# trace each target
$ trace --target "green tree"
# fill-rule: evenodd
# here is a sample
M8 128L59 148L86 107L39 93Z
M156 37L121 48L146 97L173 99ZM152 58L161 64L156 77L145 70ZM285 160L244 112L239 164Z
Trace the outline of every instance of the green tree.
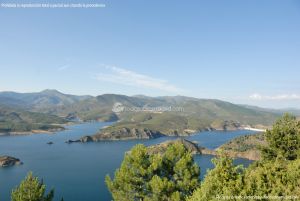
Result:
M54 196L54 190L51 190L46 196L45 194L46 186L42 183L44 182L40 182L38 178L33 176L32 172L29 172L26 178L21 182L19 186L14 189L11 194L11 201L52 201Z
M246 170L245 175L244 185L242 186L243 190L242 189L241 195L252 196L259 196L262 198L259 200L271 200L268 198L263 196L278 196L279 199L272 199L275 200L300 200L300 159L294 160L293 161L283 160L282 158L278 158L274 161L260 161L252 165ZM287 196L295 196L294 199L287 199ZM280 198L279 196L284 196L285 198ZM254 199L249 199L250 200L256 200Z
M201 183L201 187L196 190L191 197L186 200L191 201L203 201L216 200L220 200L220 196L230 196L237 195L240 193L242 185L244 170L243 166L237 166L233 165L233 160L225 156L222 155L218 158L211 159L214 164L215 168L208 171L203 182ZM229 200L235 200L234 198Z
M262 155L264 159L268 160L272 160L278 157L282 157L288 160L294 160L298 158L300 153L300 122L293 116L286 113L283 117L276 121L271 130L267 130L265 134L266 139L269 145L268 147L262 149Z
M215 166L215 168L209 171L206 176L200 187L194 192L192 196L188 198L188 201L194 201L219 200L220 196L226 196L225 198L231 200L238 200L244 198L240 200L257 200L257 198L261 200L300 200L300 160L299 156L300 144L300 125L296 118L290 115L286 114L274 124L272 130L268 130L265 135L269 146L263 148L262 150L263 160L255 162L246 169L233 165L231 159L224 157L217 159L213 159ZM257 196L256 198L250 196Z
M169 200L178 201L182 200L193 192L199 185L199 179L200 171L198 166L194 162L192 156L181 143L176 143L167 147L166 151L164 153L150 154L147 152L147 148L143 145L136 145L130 152L126 154L120 168L116 171L113 181L108 175L106 178L107 185L115 201L120 201L143 200L160 201Z

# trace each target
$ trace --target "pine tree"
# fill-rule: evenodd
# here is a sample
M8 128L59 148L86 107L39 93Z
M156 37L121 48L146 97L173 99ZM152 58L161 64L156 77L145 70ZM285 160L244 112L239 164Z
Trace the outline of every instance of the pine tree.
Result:
M191 153L187 151L181 143L176 143L169 146L165 152L161 154L149 154L146 147L143 145L136 145L130 152L126 154L120 168L115 172L115 176L113 180L108 176L106 178L106 182L109 189L110 190L115 201L141 200L150 201L165 201L169 200L178 201L182 200L193 192L199 185L199 177L200 171L198 166L194 162Z
M269 160L273 160L278 157L282 157L287 160L294 160L300 157L300 122L293 116L286 113L283 117L277 120L272 129L267 131L265 135L267 141L269 145L268 147L262 149L262 155L264 159Z
M297 199L285 199L288 200L300 200L300 159L289 161L278 158L274 161L260 161L254 164L247 168L245 175L244 185L242 186L243 190L242 189L241 195L248 196L261 196L262 200L269 201L268 197L264 198L264 196L283 196L286 198L289 196L293 196L298 197ZM285 200L284 198L282 199L274 199L277 200Z
M191 197L186 200L190 201L201 201L218 200L222 199L221 196L231 196L238 195L241 190L244 171L244 168L241 166L237 166L233 165L233 160L225 156L222 155L218 158L211 159L214 164L215 168L208 171L203 182L201 183L201 187L196 190ZM234 198L229 200L235 200Z
M11 201L52 201L54 196L54 190L51 190L46 196L45 194L46 186L42 183L44 182L40 182L38 178L33 176L32 172L29 172L25 179L21 182L19 186L14 189L11 194Z

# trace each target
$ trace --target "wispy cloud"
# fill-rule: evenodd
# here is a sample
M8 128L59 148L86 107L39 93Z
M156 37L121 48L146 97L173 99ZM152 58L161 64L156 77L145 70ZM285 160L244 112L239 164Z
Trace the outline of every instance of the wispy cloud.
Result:
M150 76L142 74L121 68L113 66L107 66L106 64L105 69L109 72L103 73L99 73L96 75L96 79L102 81L120 84L124 85L140 87L147 88L156 89L169 92L178 93L182 92L182 89L181 89L176 86L171 84L166 80L165 80L154 78Z
M64 65L63 65L58 68L58 71L63 71L69 68L71 66L68 64Z
M258 94L259 93L255 93L249 96L249 98L253 100L300 100L300 94L282 94L270 96Z

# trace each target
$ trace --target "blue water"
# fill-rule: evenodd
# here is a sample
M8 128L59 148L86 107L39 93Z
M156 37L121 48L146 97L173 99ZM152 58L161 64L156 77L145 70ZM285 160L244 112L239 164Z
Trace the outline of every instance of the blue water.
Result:
M159 143L173 138L171 137L166 137L149 140L138 140L109 142L89 143L82 144L80 143L66 144L65 141L71 139L77 139L85 135L90 135L95 133L104 126L110 125L111 123L94 122L69 126L67 130L53 134L42 134L22 136L0 136L0 155L10 155L21 159L24 163L23 165L6 168L0 168L0 201L9 201L11 189L18 185L20 181L24 178L29 171L33 171L34 175L38 176L43 179L49 188L55 188L55 200L59 200L63 196L65 201L110 201L111 197L105 185L104 180L106 174L113 175L115 169L119 167L125 152L138 143L142 143L148 145ZM215 148L235 137L242 135L254 133L250 131L237 131L223 132L216 131L212 132L204 132L188 137L189 140L197 141L202 146L209 148ZM204 155L196 155L195 160L201 168L201 178L203 178L206 170L213 167L211 162L212 156ZM234 163L248 165L251 161L243 159L237 159ZM50 141L55 143L52 145L46 145Z

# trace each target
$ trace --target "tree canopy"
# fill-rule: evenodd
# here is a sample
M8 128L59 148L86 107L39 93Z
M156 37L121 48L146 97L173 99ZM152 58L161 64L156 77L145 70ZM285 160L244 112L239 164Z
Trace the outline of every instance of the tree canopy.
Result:
M233 166L233 160L223 155L220 157L212 160L215 166L214 169L208 171L206 176L200 187L194 193L187 201L200 201L215 200L219 200L220 195L226 196L237 195L240 193L243 176L243 172L244 170L242 166Z
M200 168L194 163L191 153L180 143L176 143L169 146L163 154L158 153L156 154L149 154L146 147L143 145L136 145L130 152L126 154L120 168L116 171L113 181L108 175L106 178L107 185L112 194L113 198L117 201L139 200L166 201L170 199L176 201L184 200L184 198L192 193L199 185Z
M269 145L269 146L263 149L262 152L264 159L270 160L275 159L278 157L282 157L287 160L294 160L299 158L300 154L299 149L300 151L300 122L296 118L296 117L289 114L285 114L284 116L276 121L271 130L267 130L265 134L266 139Z
M52 201L54 196L54 190L52 190L47 194L45 196L46 187L38 178L33 176L32 172L29 172L25 179L21 182L19 186L14 189L11 194L11 201Z

